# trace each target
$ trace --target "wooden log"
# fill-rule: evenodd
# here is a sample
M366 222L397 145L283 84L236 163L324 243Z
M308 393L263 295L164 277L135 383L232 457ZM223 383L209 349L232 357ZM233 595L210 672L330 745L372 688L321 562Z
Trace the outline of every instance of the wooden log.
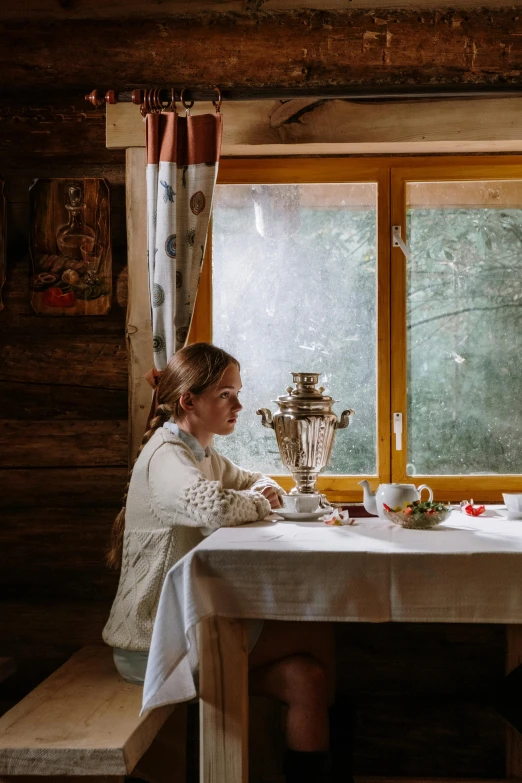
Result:
M146 160L145 149L128 149L127 154L127 218L129 279L128 284L128 305L126 329L129 356L128 371L129 405L129 434L128 455L129 467L133 464L145 429L152 399L152 389L143 376L153 367L152 335L147 258Z
M127 390L102 389L89 387L88 393L83 386L64 386L47 384L3 382L0 375L0 398L2 402L2 416L8 419L53 420L64 419L125 419L127 414Z
M96 108L85 102L82 92L71 95L62 90L61 93L52 92L44 97L40 91L35 95L20 94L2 102L0 109L0 120L2 127L0 138L0 157L2 173L7 177L7 172L16 171L16 161L23 161L22 165L27 169L33 167L32 176L67 176L71 174L71 165L75 166L76 176L106 176L105 171L97 173L92 169L88 168L89 164L104 164L108 166L119 164L122 170L125 155L107 149L104 142L105 128L105 107ZM64 172L63 165L68 165L69 170Z
M518 120L522 106L522 98L500 99L397 101L392 104L374 103L357 103L343 100L261 101L227 103L223 104L224 128L222 152L223 157L250 155L341 154L376 154L442 152L494 152L522 150L522 135ZM145 146L144 121L137 106L123 103L107 107L107 147ZM212 111L212 106L202 103L197 105L196 112ZM481 123L476 122L476 111L480 111Z
M24 421L2 420L0 424L0 467L73 467L101 465L114 466L125 465L127 461L127 421L87 421L77 420L60 422L60 426L48 421Z
M522 19L511 8L423 9L414 8L328 11L290 11L233 16L217 14L200 17L164 17L159 28L157 20L149 17L125 19L123 31L120 19L74 19L4 23L0 64L3 84L16 89L54 89L56 85L85 92L86 85L117 89L172 83L202 88L214 84L244 86L250 90L270 86L302 87L309 90L345 85L393 87L399 84L476 84L515 83L519 81Z
M56 508L97 507L119 507L127 479L128 473L126 467L89 467L76 468L32 468L14 469L4 468L0 473L2 488L0 495L0 509L9 509L34 508L36 513L41 513L41 510L52 506Z
M106 567L105 558L110 538L110 531L117 509L109 507L92 507L69 509L53 508L38 510L20 509L16 511L9 509L3 512L2 531L3 545L10 556L1 568L0 580L3 601L18 600L47 606L46 611L52 613L55 605L63 603L65 589L68 601L78 600L81 604L98 601L103 603L113 598L116 587L117 575ZM35 595L35 584L39 588ZM60 636L62 642L66 633Z
M76 0L74 4L57 3L52 0L34 0L23 4L24 12L17 0L4 0L0 10L0 20L40 20L133 18L137 17L160 18L183 15L196 15L214 13L257 16L256 12L301 11L308 8L314 10L345 10L347 0L259 0L253 5L245 0L168 0L152 5L146 0L114 0L109 4L94 4L86 0ZM398 7L434 8L433 0L350 0L350 8L388 9ZM476 0L453 0L451 8L476 6ZM488 7L493 8L504 5L506 0L488 0ZM513 0L511 6L517 8L520 4L520 0Z
M200 646L200 783L248 783L248 654L245 627L242 621L213 617L201 624Z
M45 326L42 327L43 334L37 334L19 339L14 339L9 329L0 339L1 380L19 383L29 383L37 381L44 384L61 384L71 386L123 390L127 389L127 353L122 337L111 338L79 336L75 338L55 336L51 338L45 334ZM44 319L46 323L52 319Z
M52 605L45 599L40 601L37 591L33 591L33 600L16 600L11 597L0 604L0 621L2 629L3 651L20 662L20 674L28 684L35 682L43 675L84 645L101 645L101 633L109 615L112 598L80 601L76 597L72 600L55 601Z

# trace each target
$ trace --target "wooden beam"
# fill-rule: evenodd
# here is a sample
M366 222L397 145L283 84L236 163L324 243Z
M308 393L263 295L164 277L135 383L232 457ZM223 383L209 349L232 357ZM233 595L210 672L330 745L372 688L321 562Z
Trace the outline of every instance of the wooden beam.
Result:
M245 629L243 621L217 617L213 617L201 624L200 640L200 783L248 783L248 654Z
M520 78L522 19L512 8L421 9L414 7L389 9L293 10L234 15L219 13L190 17L85 19L3 21L0 55L1 86L5 92L33 89L39 92L56 88L75 89L84 94L94 87L104 90L175 84L207 88L215 84L254 89L286 87L309 89L356 85L362 88L377 84L382 88L408 85L518 84Z
M77 0L73 3L56 3L56 0L31 0L22 4L17 0L5 0L0 7L0 21L30 20L104 19L145 17L160 18L213 13L250 15L254 18L257 11L264 13L281 11L326 10L343 11L346 7L346 0L258 0L255 5L245 0L165 0L153 3L148 0L114 0L110 3L93 3L88 0ZM407 8L413 6L417 8L435 8L443 5L435 0L350 0L350 8L369 8L374 9ZM452 0L451 8L472 7L477 5L476 0ZM505 7L505 0L488 0L488 8ZM521 0L512 0L509 7L517 7L521 5Z
M132 148L127 150L126 165L126 179L128 258L128 306L126 328L129 358L129 467L133 464L144 432L152 398L152 389L143 376L149 370L153 367L152 330L150 308L147 256L146 160L144 148Z
M336 155L489 152L522 151L522 131L519 120L522 112L522 98L491 99L404 101L389 103L357 103L341 100L324 101L317 99L287 101L254 101L223 104L224 128L222 157L289 155ZM141 147L145 145L144 121L138 108L129 102L107 106L106 144L110 148ZM210 104L201 103L196 106L197 113L214 110Z

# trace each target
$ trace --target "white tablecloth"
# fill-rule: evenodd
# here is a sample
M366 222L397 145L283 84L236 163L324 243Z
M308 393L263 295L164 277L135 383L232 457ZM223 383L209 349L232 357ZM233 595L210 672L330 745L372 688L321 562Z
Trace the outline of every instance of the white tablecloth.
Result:
M373 518L357 519L353 526L331 527L321 523L298 523L271 521L217 530L171 569L164 582L155 623L144 688L143 710L190 699L197 695L193 674L198 665L197 624L208 616L356 622L411 622L522 623L522 521L507 521L499 512L488 510L488 517L472 518L455 511L444 525L432 531L405 530L392 523Z

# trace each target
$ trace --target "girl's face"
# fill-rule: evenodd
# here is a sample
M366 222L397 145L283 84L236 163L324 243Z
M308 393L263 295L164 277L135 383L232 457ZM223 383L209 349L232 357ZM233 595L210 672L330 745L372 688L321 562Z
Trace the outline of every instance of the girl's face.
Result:
M231 434L234 430L239 412L242 408L239 398L239 393L242 386L240 372L235 364L229 364L218 383L199 395L190 395L192 405L191 410L187 411L187 417L192 425L199 429L213 434L222 435Z

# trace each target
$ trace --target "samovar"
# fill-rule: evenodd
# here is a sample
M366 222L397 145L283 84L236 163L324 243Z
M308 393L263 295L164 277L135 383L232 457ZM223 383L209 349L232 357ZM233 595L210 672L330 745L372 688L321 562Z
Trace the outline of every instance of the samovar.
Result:
M355 410L349 409L343 411L339 420L331 407L336 401L330 397L323 395L324 387L316 388L320 373L291 373L295 387L287 386L286 394L279 396L275 401L281 410L273 416L269 409L261 408L256 413L262 416L262 426L274 429L283 464L290 470L296 486L291 493L315 493L318 474L327 464L331 453L336 429L346 429Z

